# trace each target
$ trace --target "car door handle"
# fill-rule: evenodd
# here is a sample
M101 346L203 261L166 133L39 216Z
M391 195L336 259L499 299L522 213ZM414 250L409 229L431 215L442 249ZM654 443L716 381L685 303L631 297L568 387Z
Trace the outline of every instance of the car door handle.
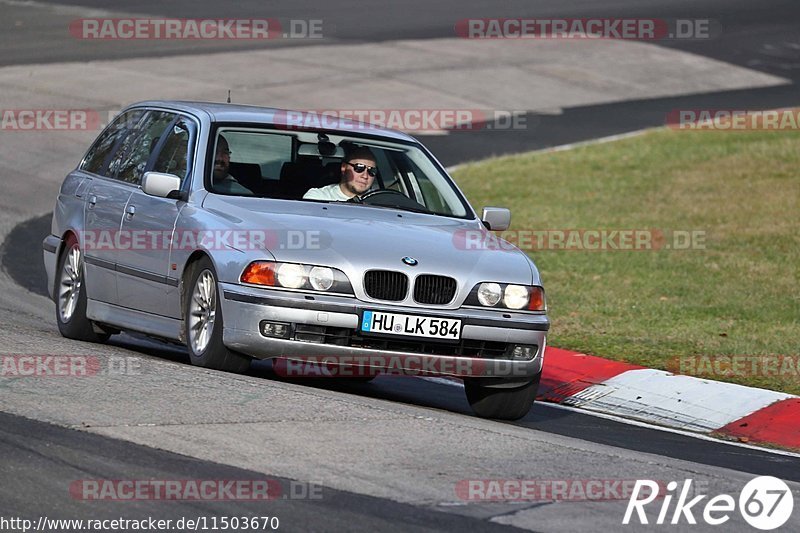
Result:
M90 195L88 199L88 207L89 209L93 209L97 203L97 199L96 195Z
M128 219L132 218L135 214L136 210L134 205L130 205L126 207L126 215Z

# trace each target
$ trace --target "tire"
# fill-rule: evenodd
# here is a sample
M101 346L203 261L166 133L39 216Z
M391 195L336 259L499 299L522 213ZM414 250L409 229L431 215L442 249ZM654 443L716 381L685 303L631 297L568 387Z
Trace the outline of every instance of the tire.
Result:
M251 358L230 350L223 344L223 319L217 277L210 259L204 257L189 267L186 279L186 290L184 300L184 332L191 363L200 367L236 373L241 373L249 369Z
M506 420L516 420L525 416L530 410L535 400L538 391L541 372L531 382L520 387L512 388L494 388L483 385L478 379L465 379L464 383L467 399L474 412L478 417Z
M83 261L83 256L76 238L71 235L65 243L58 262L58 267L55 278L54 296L56 307L56 318L59 331L63 337L71 339L89 342L106 342L111 335L107 333L98 333L86 315L87 300L85 282L85 271Z

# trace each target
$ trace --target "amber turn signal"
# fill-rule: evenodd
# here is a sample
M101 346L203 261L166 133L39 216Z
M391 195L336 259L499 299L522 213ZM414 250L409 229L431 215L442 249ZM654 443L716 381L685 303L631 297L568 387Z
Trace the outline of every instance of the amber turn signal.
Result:
M270 286L276 286L275 265L273 262L256 262L250 263L241 276L241 282L246 283Z
M542 287L534 286L530 288L530 293L528 306L528 310L535 311L545 311L546 309L545 295Z

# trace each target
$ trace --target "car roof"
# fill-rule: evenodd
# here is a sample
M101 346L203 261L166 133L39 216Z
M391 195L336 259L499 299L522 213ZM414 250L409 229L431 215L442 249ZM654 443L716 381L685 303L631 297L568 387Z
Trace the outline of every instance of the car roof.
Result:
M382 137L387 139L417 142L414 138L402 132L354 120L332 116L325 116L325 126L313 126L319 123L319 118L323 112L289 110L248 105L193 101L165 100L153 100L135 103L130 105L126 109L138 107L159 107L197 114L201 112L207 114L212 122L233 122L274 124L287 121L287 113L291 113L292 124L300 124L291 128L297 130L316 131L320 130L350 134L364 134Z

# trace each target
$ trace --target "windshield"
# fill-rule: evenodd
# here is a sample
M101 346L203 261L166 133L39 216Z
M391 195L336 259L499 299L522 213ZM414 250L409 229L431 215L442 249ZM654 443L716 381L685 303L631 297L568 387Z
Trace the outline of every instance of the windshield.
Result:
M207 181L208 189L219 194L260 197L312 202L348 202L355 206L364 205L458 217L472 216L465 201L449 179L422 149L415 145L361 137L351 137L315 132L290 132L248 127L219 127L212 139L211 152L214 156Z

